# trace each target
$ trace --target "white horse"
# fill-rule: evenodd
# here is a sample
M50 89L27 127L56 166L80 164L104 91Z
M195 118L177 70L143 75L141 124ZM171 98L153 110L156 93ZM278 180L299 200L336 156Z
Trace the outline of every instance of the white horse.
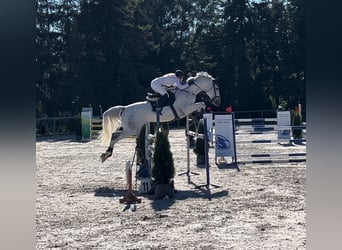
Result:
M142 126L148 122L157 122L157 116L149 101L142 101L123 106L115 106L110 108L103 113L103 129L100 138L104 145L109 145L107 151L101 155L102 162L112 155L114 144L120 140L127 137L139 135ZM219 87L215 84L215 80L212 76L205 72L198 72L195 77L191 77L187 80L189 87L183 90L176 89L171 91L175 96L175 101L172 109L169 105L162 108L162 112L159 117L161 123L183 118L195 111L200 111L204 110L206 106L204 102L196 102L196 96L200 93L205 93L208 99L213 105L218 106L220 105L220 100Z

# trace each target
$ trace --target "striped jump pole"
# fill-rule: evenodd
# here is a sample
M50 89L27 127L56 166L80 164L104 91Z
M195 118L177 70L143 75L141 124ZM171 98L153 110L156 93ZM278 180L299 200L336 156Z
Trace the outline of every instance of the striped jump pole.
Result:
M187 150L187 171L183 173L179 174L180 175L186 174L188 177L188 181L190 184L190 174L200 175L197 173L193 173L195 172L190 171L190 136L196 137L200 138L204 140L205 152L204 157L205 155L205 159L206 179L206 183L202 185L195 185L195 188L207 187L205 188L210 189L211 185L213 187L220 187L218 186L210 183L210 178L209 151L209 145L208 128L207 124L208 120L206 116L205 115L203 119L204 123L204 130L203 134L198 133L191 131L189 131L189 118L187 115L186 120L186 130Z
M141 136L143 131L144 135L144 141L142 146L144 147L144 151L143 152L140 148L139 150L140 154L144 153L144 155L139 157L144 157L142 161L137 159L137 165L139 165L139 170L136 171L136 183L138 179L140 183L138 192L141 194L147 193L151 190L152 186L151 170L153 166L153 162L152 157L153 159L154 146L155 136L151 134L150 123L147 122L143 127L144 130L140 132L139 137ZM138 155L139 156L139 152Z
M287 126L269 125L243 125L239 126L236 126L236 131L241 131L260 132L266 132L282 130L301 129L305 129L306 127L306 125L296 126Z
M249 160L245 160L238 163L281 163L290 162L288 163L295 162L304 162L307 160L304 158L296 158L288 159L290 158L285 159L281 157L293 157L306 156L306 153L298 153L278 154L267 154L263 153L265 154L259 154L243 155L239 155L239 157L243 157L260 158L270 158L268 159ZM275 159L271 157L279 157Z
M277 131L261 131L257 132L259 131L252 132L248 132L244 131L245 132L237 132L234 134L239 135L250 135L265 134L273 134Z
M240 119L235 120L237 130L236 128L235 134L263 134L278 133L278 139L291 139L291 131L305 129L307 125L301 125L291 126L291 115L290 111L277 111L277 118L262 118ZM271 121L275 124L270 124Z
M205 150L205 160L206 178L206 183L202 185L196 185L195 188L198 188L205 187L209 190L211 186L216 188L220 187L216 185L210 183L210 175L209 152L209 142L207 130L207 118L205 117L203 118L204 122L204 135L198 134L198 136L202 136L204 140Z
M236 163L269 163L292 162L302 162L306 161L306 158L296 158L298 157L306 157L306 152L288 153L270 153L272 154L265 153L243 154L238 154L236 151L235 158ZM235 136L237 130L233 126L235 123L233 115L231 127L233 128L233 135L228 136L228 138L234 145L235 149L237 148L236 145L241 144L253 144L282 143L301 143L306 142L306 139L291 139L290 134L284 133L280 137L278 133L278 139L271 139L249 140L237 140ZM288 120L289 116L288 112L282 112L279 116L283 116L282 122L278 123L278 126L255 125L243 126L246 128L251 129L257 129L264 130L268 129L270 130L287 131L294 127L298 128L302 128L306 126L290 126ZM272 120L271 119L264 118L260 119L245 119L244 121L252 122L256 120L259 121ZM264 134L265 131L254 131L246 134ZM241 161L236 159L239 157L243 158L248 157L253 159L247 160ZM290 158L294 156L295 158Z
M304 153L296 153L280 154L269 154L265 153L259 154L255 154L248 155L246 154L244 155L242 154L238 156L248 156L253 158L257 158L272 157L286 156L290 157L301 156L306 156L306 153L302 152Z
M263 160L250 160L238 161L239 164L251 163L252 164L259 164L276 163L291 163L306 162L306 159L265 159Z
M306 139L276 139L272 140L263 139L259 140L240 140L235 142L239 144L248 143L260 143L258 144L267 143L279 143L283 142L294 143L299 143L306 142Z
M277 122L277 118L238 118L240 119L235 119L235 122L238 123L253 123L264 122L262 123L269 122Z
M187 154L187 170L184 172L179 174L179 175L183 175L186 174L189 178L190 174L199 175L198 173L190 171L190 136L196 136L197 133L193 132L189 130L189 116L187 116L186 119L186 136Z

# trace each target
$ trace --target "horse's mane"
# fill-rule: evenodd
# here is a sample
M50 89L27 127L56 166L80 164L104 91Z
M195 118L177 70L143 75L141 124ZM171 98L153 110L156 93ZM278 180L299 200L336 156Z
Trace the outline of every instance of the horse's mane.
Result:
M206 72L201 71L203 72L197 72L195 78L196 79L200 77L208 77L212 79L214 79L211 75Z
M207 77L213 80L215 79L212 76L206 72L202 72L204 71L200 72L197 72L195 76L192 76L187 79L186 82L190 85L199 78L203 77Z

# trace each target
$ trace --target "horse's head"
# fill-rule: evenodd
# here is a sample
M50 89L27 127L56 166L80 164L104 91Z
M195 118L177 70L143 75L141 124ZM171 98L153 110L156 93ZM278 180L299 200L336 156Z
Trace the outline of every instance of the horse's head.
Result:
M198 72L195 77L190 77L187 81L190 85L189 89L194 92L194 94L204 93L209 102L215 106L219 106L221 102L221 100L218 86L215 79L210 75L206 72Z

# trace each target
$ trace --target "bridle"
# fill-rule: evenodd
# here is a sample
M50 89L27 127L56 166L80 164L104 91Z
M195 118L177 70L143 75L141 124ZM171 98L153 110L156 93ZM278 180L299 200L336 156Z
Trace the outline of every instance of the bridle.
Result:
M207 102L208 101L212 103L217 106L220 104L220 97L218 93L217 93L219 88L215 83L213 79L212 81L212 85L209 89L205 90L198 85L195 80L194 80L191 85L193 85L197 87L200 91L206 93L207 98ZM213 90L214 92L214 97L210 99L207 93L208 93Z

